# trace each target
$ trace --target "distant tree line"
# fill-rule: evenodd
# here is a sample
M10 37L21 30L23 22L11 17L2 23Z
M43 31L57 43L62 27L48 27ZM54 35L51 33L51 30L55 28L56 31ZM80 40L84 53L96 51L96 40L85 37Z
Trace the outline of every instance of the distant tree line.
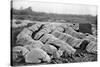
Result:
M12 8L11 7L11 12L12 18L19 19L23 19L21 20L26 19L33 20L42 21L55 20L65 20L67 22L73 22L85 23L86 22L87 24L88 21L92 23L97 23L97 16L85 15L78 15L64 14L55 14L51 13L37 12L33 11L31 7L29 7L25 9L18 9L20 10ZM82 22L82 21L83 21L84 22Z

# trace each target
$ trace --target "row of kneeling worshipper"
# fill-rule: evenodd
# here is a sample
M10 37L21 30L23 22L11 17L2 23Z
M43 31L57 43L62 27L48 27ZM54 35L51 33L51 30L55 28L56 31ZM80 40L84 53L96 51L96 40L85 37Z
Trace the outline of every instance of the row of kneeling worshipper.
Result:
M60 58L63 54L63 52L67 51L67 54L75 54L76 50L75 48L79 48L83 50L88 50L86 51L94 53L97 52L97 38L91 35L92 34L85 35L82 33L77 32L73 29L71 27L67 27L65 24L65 26L61 25L55 25L57 26L50 24L45 24L37 23L37 24L30 26L32 27L25 28L18 34L16 43L18 46L13 47L13 61L15 62L19 62L23 59L24 59L26 63L41 63L43 61L48 63L51 62L52 57L53 58Z
M89 34L93 34L93 32L92 32L92 24L89 23L63 23L63 24L59 23L58 24L57 23L54 23L55 25L58 25L61 24L60 26L62 26L63 28L66 27L66 25L72 27L75 30L79 32L82 32L82 33L89 33ZM13 28L18 28L18 27L27 26L28 25L28 23L36 23L35 21L28 21L28 20L16 20L14 19L14 20L12 20L12 26ZM49 24L49 22L45 22L45 23L48 23L45 25L48 27L51 25ZM41 22L39 24L41 23L41 24L44 24L43 22ZM48 24L50 25L48 26ZM61 30L61 27L60 27ZM53 23L52 24L53 24Z

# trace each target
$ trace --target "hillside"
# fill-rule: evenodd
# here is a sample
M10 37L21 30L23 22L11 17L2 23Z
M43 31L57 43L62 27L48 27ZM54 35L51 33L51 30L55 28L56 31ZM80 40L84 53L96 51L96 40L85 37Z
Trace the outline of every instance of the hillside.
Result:
M25 9L20 9L20 10L12 8L11 9L11 19L18 19L25 20L23 19L27 20L40 21L56 21L65 22L78 23L95 23L93 24L97 23L97 18L96 20L97 16L85 15L78 15L64 14L57 14L49 13L39 12L33 11L31 7L29 7Z

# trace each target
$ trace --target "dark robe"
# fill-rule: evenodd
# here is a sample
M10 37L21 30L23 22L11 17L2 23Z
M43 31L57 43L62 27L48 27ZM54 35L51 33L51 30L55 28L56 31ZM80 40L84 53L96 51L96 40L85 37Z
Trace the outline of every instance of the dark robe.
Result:
M83 24L79 24L79 32L92 34L92 27L90 23L81 23Z

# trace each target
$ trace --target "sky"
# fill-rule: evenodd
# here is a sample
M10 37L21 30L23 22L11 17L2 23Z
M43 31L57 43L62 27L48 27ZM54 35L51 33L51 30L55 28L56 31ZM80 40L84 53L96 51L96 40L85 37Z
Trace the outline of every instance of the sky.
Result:
M63 14L71 14L84 15L91 15L96 16L97 12L97 7L95 6L90 5L86 5L72 4L67 4L63 3L65 4L61 3L57 3L43 2L34 1L28 0L13 0L13 8L18 9L24 8L23 9L25 8L32 7L32 10L40 12L52 13Z

